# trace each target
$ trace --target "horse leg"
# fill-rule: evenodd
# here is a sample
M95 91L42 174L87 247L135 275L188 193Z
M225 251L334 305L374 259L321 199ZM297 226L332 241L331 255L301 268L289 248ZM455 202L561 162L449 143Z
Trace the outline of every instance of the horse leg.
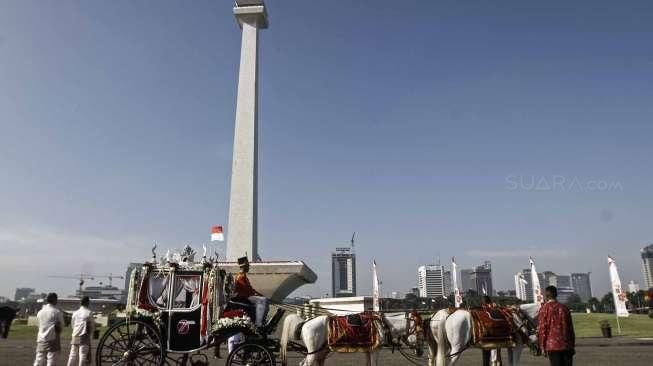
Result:
M431 332L433 336L435 347L433 347L435 354L435 366L446 366L446 351L448 347L448 342L447 344L445 325L446 317L439 313L438 313L435 320L431 326ZM437 316L441 316L441 318L437 318Z
M498 349L492 349L491 352L491 359L490 357L491 365L494 366L500 366L502 365L501 352L500 348L496 348Z
M328 351L323 351L316 355L317 366L324 366L326 361L326 357L328 353Z
M436 365L437 349L437 344L434 338L436 337L432 336L429 336L428 338L427 336L428 356L428 360L427 365L430 366L434 366Z

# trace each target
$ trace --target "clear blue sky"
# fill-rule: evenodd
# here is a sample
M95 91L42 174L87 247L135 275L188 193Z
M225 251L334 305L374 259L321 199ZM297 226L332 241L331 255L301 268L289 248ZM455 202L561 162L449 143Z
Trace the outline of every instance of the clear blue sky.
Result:
M608 287L606 254L616 255L624 284L631 280L642 283L638 250L653 241L652 219L653 93L653 4L649 1L501 1L325 1L269 0L270 28L261 32L261 255L267 259L303 259L320 275L319 284L299 290L298 294L320 295L330 289L330 251L358 231L359 281L362 293L370 289L369 263L375 255L386 291L405 291L416 283L416 266L455 255L462 268L492 260L496 288L513 288L512 274L528 265L528 253L536 257L539 269L560 272L591 271L594 288L604 294ZM240 36L231 11L232 1L53 1L3 0L0 9L0 295L11 296L18 285L71 293L75 283L46 278L48 274L123 272L127 262L147 259L153 239L168 248L207 240L211 224L226 224ZM538 189L530 188L533 178L541 183ZM604 183L613 188L591 189Z

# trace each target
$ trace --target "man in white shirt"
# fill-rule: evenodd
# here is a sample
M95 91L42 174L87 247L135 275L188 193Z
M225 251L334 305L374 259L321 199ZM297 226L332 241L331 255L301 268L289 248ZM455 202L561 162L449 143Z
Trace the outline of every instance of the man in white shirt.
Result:
M37 339L36 356L34 366L40 366L45 365L47 360L47 366L54 366L61 348L60 341L60 334L64 326L64 322L63 313L55 307L57 303L58 298L56 293L49 293L46 299L47 302L38 313L37 318L39 325L39 329Z
M81 305L79 309L73 313L71 321L72 332L71 347L67 366L85 366L91 364L90 348L91 344L91 336L94 330L94 321L92 312L89 308L90 300L88 296L84 296L81 300Z

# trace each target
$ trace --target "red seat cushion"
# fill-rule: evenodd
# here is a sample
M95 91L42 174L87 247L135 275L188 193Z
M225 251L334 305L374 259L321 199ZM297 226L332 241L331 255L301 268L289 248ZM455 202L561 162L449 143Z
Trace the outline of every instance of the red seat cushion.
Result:
M235 318L242 317L245 315L245 311L241 309L235 309L231 310L227 310L223 312L222 317L225 318Z

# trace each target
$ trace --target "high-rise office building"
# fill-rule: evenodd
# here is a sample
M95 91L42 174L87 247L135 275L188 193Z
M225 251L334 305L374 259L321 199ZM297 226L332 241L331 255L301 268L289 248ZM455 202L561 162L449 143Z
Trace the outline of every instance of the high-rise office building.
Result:
M554 286L559 287L563 287L574 288L573 283L571 275L556 275L556 283Z
M644 279L644 285L646 290L653 288L653 244L651 244L641 250L642 268L642 272Z
M419 295L420 297L435 298L440 298L445 296L445 271L443 266L439 265L424 265L419 267L417 272L418 276L418 283Z
M474 271L473 269L461 269L460 272L460 290L463 294L470 290L476 290L476 286L472 284L471 276Z
M356 258L353 249L349 247L343 247L341 248L336 248L336 251L332 255L332 297L343 297L356 296Z
M486 294L491 296L493 293L493 286L492 279L491 264L489 261L485 261L483 265L476 267L473 271L470 276L470 281L472 286L472 290L476 291L477 294L482 295Z
M526 297L525 302L533 302L534 298L533 293L533 287L531 275L531 268L526 268L520 272L523 278L527 282L524 284L524 288ZM542 272L538 272L538 278L543 291L546 284L544 275Z
M452 282L452 275L451 271L445 269L444 274L444 279L443 277L444 283L444 296L447 296L453 293Z
M558 277L554 272L550 271L543 271L542 274L544 278L544 282L541 282L541 286L544 288L548 286L558 286L557 281Z
M592 296L591 284L590 277L590 272L586 273L572 273L570 277L571 277L571 287L576 294L580 297L582 301L587 302Z
M525 301L528 299L526 289L526 285L527 281L524 277L522 272L518 272L518 273L514 275L515 289L515 296L519 299L523 301Z

